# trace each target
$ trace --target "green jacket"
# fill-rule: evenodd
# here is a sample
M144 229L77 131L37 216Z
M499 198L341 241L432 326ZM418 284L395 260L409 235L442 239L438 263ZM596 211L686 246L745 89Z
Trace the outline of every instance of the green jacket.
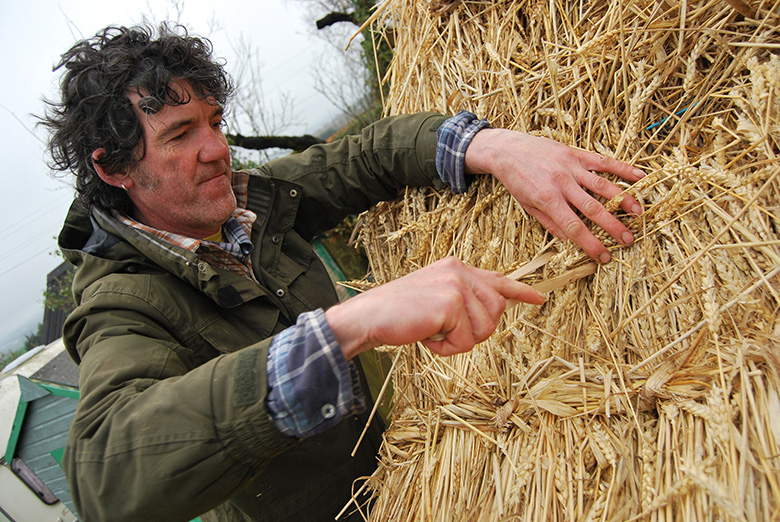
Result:
M445 119L432 113L384 119L355 136L274 161L251 173L247 208L253 209L270 200L269 214L259 216L252 230L254 272L259 283L206 264L187 249L162 250L158 241L97 211L87 214L74 203L58 241L67 259L78 267L72 288L78 305L64 326L64 344L80 367L81 397L69 437L63 462L79 516L84 521L185 521L212 510L203 520L331 520L347 502L355 479L373 473L382 427L374 425L355 459L349 456L365 424L366 415L346 419L323 434L301 441L285 437L276 430L266 407L266 359L271 336L293 324L301 312L331 306L338 300L326 271L309 244L313 237L337 224L344 216L365 210L378 201L393 199L401 187L439 184L435 166L436 130Z

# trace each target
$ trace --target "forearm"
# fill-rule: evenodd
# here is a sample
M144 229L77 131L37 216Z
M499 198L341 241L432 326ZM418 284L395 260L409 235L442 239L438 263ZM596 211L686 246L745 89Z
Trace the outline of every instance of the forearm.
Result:
M325 315L346 358L351 358L363 351L379 345L402 345L421 342L440 355L449 355L469 350L477 343L485 340L493 333L509 299L535 304L544 303L544 297L529 286L507 278L500 274L468 266L451 256L405 276L367 291L327 310Z
M437 145L436 132L446 117L429 112L382 119L369 126L360 133L329 144L315 146L302 153L272 161L260 169L266 175L291 181L302 187L301 201L295 227L304 236L310 236L331 227L346 215L362 212L379 201L395 198L400 190L408 186L442 186L434 161Z

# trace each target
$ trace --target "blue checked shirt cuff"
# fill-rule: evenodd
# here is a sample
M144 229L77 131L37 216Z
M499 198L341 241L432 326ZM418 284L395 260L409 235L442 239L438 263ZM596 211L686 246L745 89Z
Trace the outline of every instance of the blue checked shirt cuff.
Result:
M269 392L266 401L276 427L285 435L298 438L309 437L337 424L343 417L365 411L365 401L356 367L352 362L345 359L338 343L325 318L324 311L320 309L299 315L296 324L275 336L270 345L267 367Z
M465 152L476 134L481 130L491 125L484 119L478 119L476 115L467 111L461 111L445 121L437 131L436 168L443 182L450 187L453 192L458 193L466 192L468 185L465 178Z

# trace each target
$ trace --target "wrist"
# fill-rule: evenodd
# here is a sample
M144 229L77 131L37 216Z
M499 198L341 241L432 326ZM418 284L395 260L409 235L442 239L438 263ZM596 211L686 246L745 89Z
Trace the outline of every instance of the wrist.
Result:
M486 174L491 172L491 166L492 161L500 152L500 148L495 145L497 137L501 134L501 129L485 128L475 134L469 146L466 150L464 158L464 170L466 174Z
M355 300L359 300L360 295L342 303L334 306L325 311L325 317L342 351L344 357L348 360L367 350L373 348L377 345L371 341L368 333L369 329L365 323L365 315L352 313L355 308Z

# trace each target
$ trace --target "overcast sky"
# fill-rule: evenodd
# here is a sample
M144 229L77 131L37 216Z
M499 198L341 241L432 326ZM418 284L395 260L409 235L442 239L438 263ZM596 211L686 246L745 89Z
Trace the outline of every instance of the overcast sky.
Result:
M5 347L1 342L8 334L35 317L41 320L43 312L42 299L47 274L63 260L55 255L55 240L73 196L69 176L59 180L50 176L45 149L43 128L36 129L34 116L43 112L42 98L56 98L57 75L51 71L59 58L76 40L93 35L100 29L111 24L129 25L147 19L158 21L176 16L177 9L164 0L141 1L73 0L3 0L3 15L0 19L0 46L3 50L3 79L0 83L0 128L2 133L3 187L0 191L0 238L4 246L0 255L0 353ZM310 67L339 51L313 36L315 16L306 5L294 0L226 0L219 2L183 0L180 20L191 32L209 37L214 44L215 54L227 59L227 69L233 74L236 61L234 49L240 49L242 39L258 50L266 104L275 107L281 92L292 100L297 124L285 130L291 134L315 132L321 123L337 113L337 108L314 89L315 79Z

